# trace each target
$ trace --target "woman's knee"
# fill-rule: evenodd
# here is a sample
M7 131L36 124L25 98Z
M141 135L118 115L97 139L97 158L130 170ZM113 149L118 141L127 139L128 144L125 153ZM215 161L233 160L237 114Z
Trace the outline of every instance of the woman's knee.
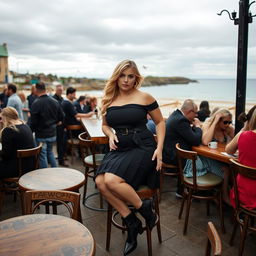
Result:
M102 193L106 188L106 187L104 179L104 174L100 174L102 175L98 175L95 179L95 182L97 186L97 187Z
M106 187L110 190L115 190L116 186L120 184L121 183L121 179L118 177L114 175L106 175L105 177L105 181L104 179Z

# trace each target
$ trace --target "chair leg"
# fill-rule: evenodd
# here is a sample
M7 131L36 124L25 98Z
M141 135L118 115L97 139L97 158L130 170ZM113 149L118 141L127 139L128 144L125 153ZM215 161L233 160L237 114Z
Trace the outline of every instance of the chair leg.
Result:
M179 213L178 218L181 219L183 212L185 201L187 200L187 196L186 192L183 192L183 196L181 205Z
M230 246L233 246L234 242L233 244L236 233L238 225L237 221L234 219L235 222L234 225L231 237L229 242Z
M211 215L210 214L210 200L207 200L206 207L207 216Z
M112 214L112 209L113 209L111 205L108 203L107 221L107 231L106 246L106 250L109 251L110 245L111 234L111 230Z
M103 198L101 193L99 191L100 204L100 209L103 209Z
M21 191L20 189L20 195L21 205L22 215L25 215L27 211L26 206L24 200L24 191Z
M73 145L71 143L71 162L73 165L73 160L74 154Z
M4 203L5 191L0 191L0 215L2 212L3 205Z
M244 223L241 234L241 238L239 248L239 256L242 256L243 254L245 242L246 237L247 233L248 224L249 220L249 216L247 215L246 214L244 221Z
M146 228L147 242L148 252L148 256L152 256L152 242L151 231L147 226Z
M159 204L159 200L157 194L154 198L155 210L158 216L157 229L157 231L159 243L162 243L161 226L160 221L160 217Z
M163 185L163 171L161 168L160 173L160 177L159 192L159 204L161 201L161 197Z
M205 254L205 256L210 256L211 254L211 244L208 238L207 240L207 244Z
M219 203L219 211L221 226L222 232L223 234L227 231L225 231L224 218L223 213L222 198L222 193L220 189L219 196L219 201L218 199Z
M57 203L56 202L52 202L53 215L54 213L56 216L57 212Z
M87 188L88 176L89 168L87 167L85 167L85 180L84 187L83 196L82 203L85 204L85 200L87 191Z
M192 189L189 189L189 192L187 200L186 214L185 219L184 227L183 231L183 235L186 235L187 231L187 227L188 223L189 215L191 203L192 193Z

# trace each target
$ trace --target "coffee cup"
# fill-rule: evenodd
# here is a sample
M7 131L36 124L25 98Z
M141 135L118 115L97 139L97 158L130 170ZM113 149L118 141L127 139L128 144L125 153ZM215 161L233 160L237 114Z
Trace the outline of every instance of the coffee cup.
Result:
M212 149L216 149L218 145L218 143L214 141L212 141L208 143L208 147Z

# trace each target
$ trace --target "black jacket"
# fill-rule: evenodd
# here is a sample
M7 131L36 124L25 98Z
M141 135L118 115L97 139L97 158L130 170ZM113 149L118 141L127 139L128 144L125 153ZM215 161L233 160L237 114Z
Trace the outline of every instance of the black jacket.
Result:
M33 103L31 109L31 124L30 124L32 131L36 133L35 134L36 138L49 138L55 136L56 136L56 126L59 121L63 122L64 116L63 112L60 105L56 100L49 96L45 94L37 98Z
M166 122L166 133L164 142L163 153L163 160L165 163L176 164L176 149L175 147L176 143L179 143L182 149L191 150L191 147L199 145L201 143L202 131L201 129L196 127L192 127L188 119L184 116L180 110L175 110L169 117Z

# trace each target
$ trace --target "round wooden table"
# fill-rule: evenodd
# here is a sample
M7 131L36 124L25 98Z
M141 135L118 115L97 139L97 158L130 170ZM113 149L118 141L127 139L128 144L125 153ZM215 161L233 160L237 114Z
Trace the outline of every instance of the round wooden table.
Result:
M21 176L19 180L19 185L20 189L24 191L31 190L57 190L78 191L80 187L84 184L85 180L84 174L77 170L69 168L44 168L42 169L38 169L27 173Z
M41 169L38 169L27 173L21 176L19 180L19 186L20 190L24 192L30 190L62 190L78 192L80 187L84 184L85 180L85 175L79 171L74 169L68 168L45 168ZM25 207L23 197L21 194L22 200L22 213L25 214ZM81 212L79 208L80 221L82 222ZM54 210L55 214L58 211Z
M4 256L8 255L17 256L23 255L30 256L35 256L39 255L44 256L48 256L52 255L59 256L91 256L95 255L95 242L93 237L89 230L82 224L72 219L63 216L47 214L33 214L31 215L25 215L13 218L0 222L0 256Z

